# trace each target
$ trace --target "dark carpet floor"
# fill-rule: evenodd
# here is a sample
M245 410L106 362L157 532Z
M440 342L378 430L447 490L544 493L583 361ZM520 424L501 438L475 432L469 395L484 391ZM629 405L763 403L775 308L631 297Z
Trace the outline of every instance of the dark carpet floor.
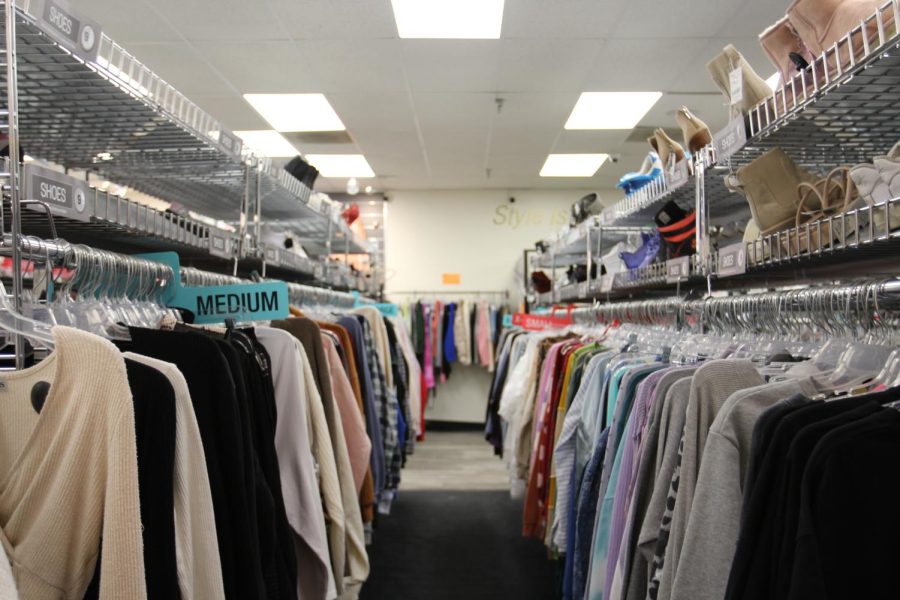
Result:
M521 503L510 499L507 491L401 491L389 516L380 516L373 544L370 548L371 574L362 591L361 600L552 600L557 597L554 562L549 561L542 542L521 538Z

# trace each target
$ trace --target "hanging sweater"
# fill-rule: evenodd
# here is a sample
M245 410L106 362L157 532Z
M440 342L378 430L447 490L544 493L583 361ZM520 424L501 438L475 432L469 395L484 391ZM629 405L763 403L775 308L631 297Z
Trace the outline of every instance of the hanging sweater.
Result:
M4 386L0 406L0 437L6 451L0 455L0 516L3 542L21 598L81 598L90 582L100 550L101 564L100 599L146 599L139 502L134 411L123 357L111 343L94 335L65 327L53 327L56 350L40 364L25 370L1 375ZM40 414L32 408L31 390L39 380L52 384Z

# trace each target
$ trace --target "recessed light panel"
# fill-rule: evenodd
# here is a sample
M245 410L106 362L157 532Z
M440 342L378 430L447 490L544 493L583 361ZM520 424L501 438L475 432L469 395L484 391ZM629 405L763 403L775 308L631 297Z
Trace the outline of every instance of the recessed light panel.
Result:
M254 108L277 132L327 131L342 131L346 129L344 125L324 95L319 93L310 94L244 94L244 97Z
M270 130L254 130L252 131L235 131L234 133L248 146L266 156L272 158L296 156L299 152L281 135L278 132Z
M662 96L662 92L583 92L577 102L565 126L566 130L600 130L633 129L649 111Z
M540 173L540 177L592 177L608 158L608 154L549 154Z
M391 0L400 38L437 39L500 39L504 6L504 0Z
M331 178L371 178L376 176L365 158L362 154L308 154L303 156L308 163L314 166L319 172L321 176Z

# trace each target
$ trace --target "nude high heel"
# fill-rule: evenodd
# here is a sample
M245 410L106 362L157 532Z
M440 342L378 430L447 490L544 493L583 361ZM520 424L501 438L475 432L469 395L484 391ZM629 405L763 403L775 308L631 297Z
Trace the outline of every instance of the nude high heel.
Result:
M668 170L670 158L674 157L674 163L677 163L684 159L685 155L683 147L669 137L661 127L654 131L657 145L659 149L659 153L660 159L663 165L664 169Z
M683 135L685 144L691 153L696 153L704 147L708 145L712 142L712 137L708 126L701 120L692 114L688 108L684 106L676 112L676 120L681 128Z

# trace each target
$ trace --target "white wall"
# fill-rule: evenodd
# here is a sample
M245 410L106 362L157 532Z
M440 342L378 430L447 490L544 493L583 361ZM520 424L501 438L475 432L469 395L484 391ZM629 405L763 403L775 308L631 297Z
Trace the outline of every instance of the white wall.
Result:
M534 247L535 242L555 234L568 222L570 206L589 191L573 190L472 190L468 191L399 191L389 194L386 227L386 292L407 291L478 291L509 290L518 296L515 267L525 249ZM457 273L461 275L461 285L442 285L443 273ZM601 199L610 202L618 197L614 192L601 192ZM509 203L509 197L515 197L515 203Z
M531 190L527 191L484 190L480 191L399 191L388 194L385 236L386 294L390 300L402 303L416 297L406 294L391 294L400 291L437 292L446 291L511 291L510 303L517 303L520 295L516 266L525 249L534 247L535 242L554 235L568 222L571 205L590 191ZM426 412L426 418L441 421L476 423L483 422L491 377L483 367L455 367L448 383L438 385L437 394ZM459 273L461 277L460 285L443 285L443 273ZM614 191L599 191L601 199L610 204L620 196ZM473 296L448 295L444 299L451 300ZM515 203L508 202L511 196L516 199Z

